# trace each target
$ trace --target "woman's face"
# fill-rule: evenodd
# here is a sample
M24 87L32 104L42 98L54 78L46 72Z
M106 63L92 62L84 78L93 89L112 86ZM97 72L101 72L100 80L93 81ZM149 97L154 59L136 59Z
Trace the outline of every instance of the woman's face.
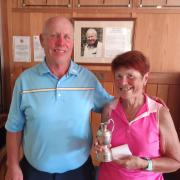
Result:
M145 84L146 85L148 78L148 73L146 73L143 77L140 72L132 68L129 68L121 67L115 71L115 84L117 91L118 96L122 98L123 99L130 99L135 98L143 94L144 88Z

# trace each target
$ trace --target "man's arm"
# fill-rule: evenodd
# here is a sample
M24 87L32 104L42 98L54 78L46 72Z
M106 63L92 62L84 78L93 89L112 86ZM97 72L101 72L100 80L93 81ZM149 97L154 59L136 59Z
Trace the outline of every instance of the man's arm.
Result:
M19 164L20 148L22 140L22 131L18 132L9 132L8 130L6 138L7 156L7 167L6 180L23 180L23 177L22 172L20 168Z
M104 122L109 120L111 115L112 110L115 109L118 103L119 99L117 98L114 99L109 103L105 105L101 114L101 122Z

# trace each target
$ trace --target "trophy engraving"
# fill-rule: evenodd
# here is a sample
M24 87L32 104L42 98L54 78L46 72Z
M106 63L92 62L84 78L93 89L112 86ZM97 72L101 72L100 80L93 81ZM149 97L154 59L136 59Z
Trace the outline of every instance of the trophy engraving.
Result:
M109 147L111 143L112 131L113 133L114 125L114 121L111 119L107 121L100 124L100 127L98 131L97 132L97 138L99 145L103 146L103 150L102 152L98 152L97 155L97 160L103 162L108 162L112 161L112 153L110 148ZM111 130L108 129L108 123L109 125L111 121L113 125L113 126Z

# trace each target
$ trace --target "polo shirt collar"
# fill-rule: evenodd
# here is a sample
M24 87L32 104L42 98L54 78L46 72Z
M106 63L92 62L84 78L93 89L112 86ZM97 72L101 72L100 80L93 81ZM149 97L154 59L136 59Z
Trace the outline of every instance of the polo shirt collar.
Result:
M41 75L49 73L51 73L45 61L43 61L40 65L38 69L39 71L40 76Z
M77 77L78 71L78 66L75 62L74 64L74 61L71 60L70 66L68 70L67 75L76 75Z
M67 75L76 75L77 77L78 73L78 65L71 60L69 69L68 70ZM40 76L41 75L48 73L52 73L51 72L47 65L45 61L44 61L40 64L39 69Z

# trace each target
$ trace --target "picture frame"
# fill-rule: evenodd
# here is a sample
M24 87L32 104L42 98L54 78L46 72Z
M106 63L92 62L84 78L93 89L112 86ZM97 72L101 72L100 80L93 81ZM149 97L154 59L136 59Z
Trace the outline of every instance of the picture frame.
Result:
M106 64L110 64L113 58L114 58L118 55L133 49L134 28L135 26L135 19L131 18L131 19L106 20L101 20L103 19L97 20L91 20L93 19L87 20L79 20L79 19L74 21L74 61L78 63L91 63Z

